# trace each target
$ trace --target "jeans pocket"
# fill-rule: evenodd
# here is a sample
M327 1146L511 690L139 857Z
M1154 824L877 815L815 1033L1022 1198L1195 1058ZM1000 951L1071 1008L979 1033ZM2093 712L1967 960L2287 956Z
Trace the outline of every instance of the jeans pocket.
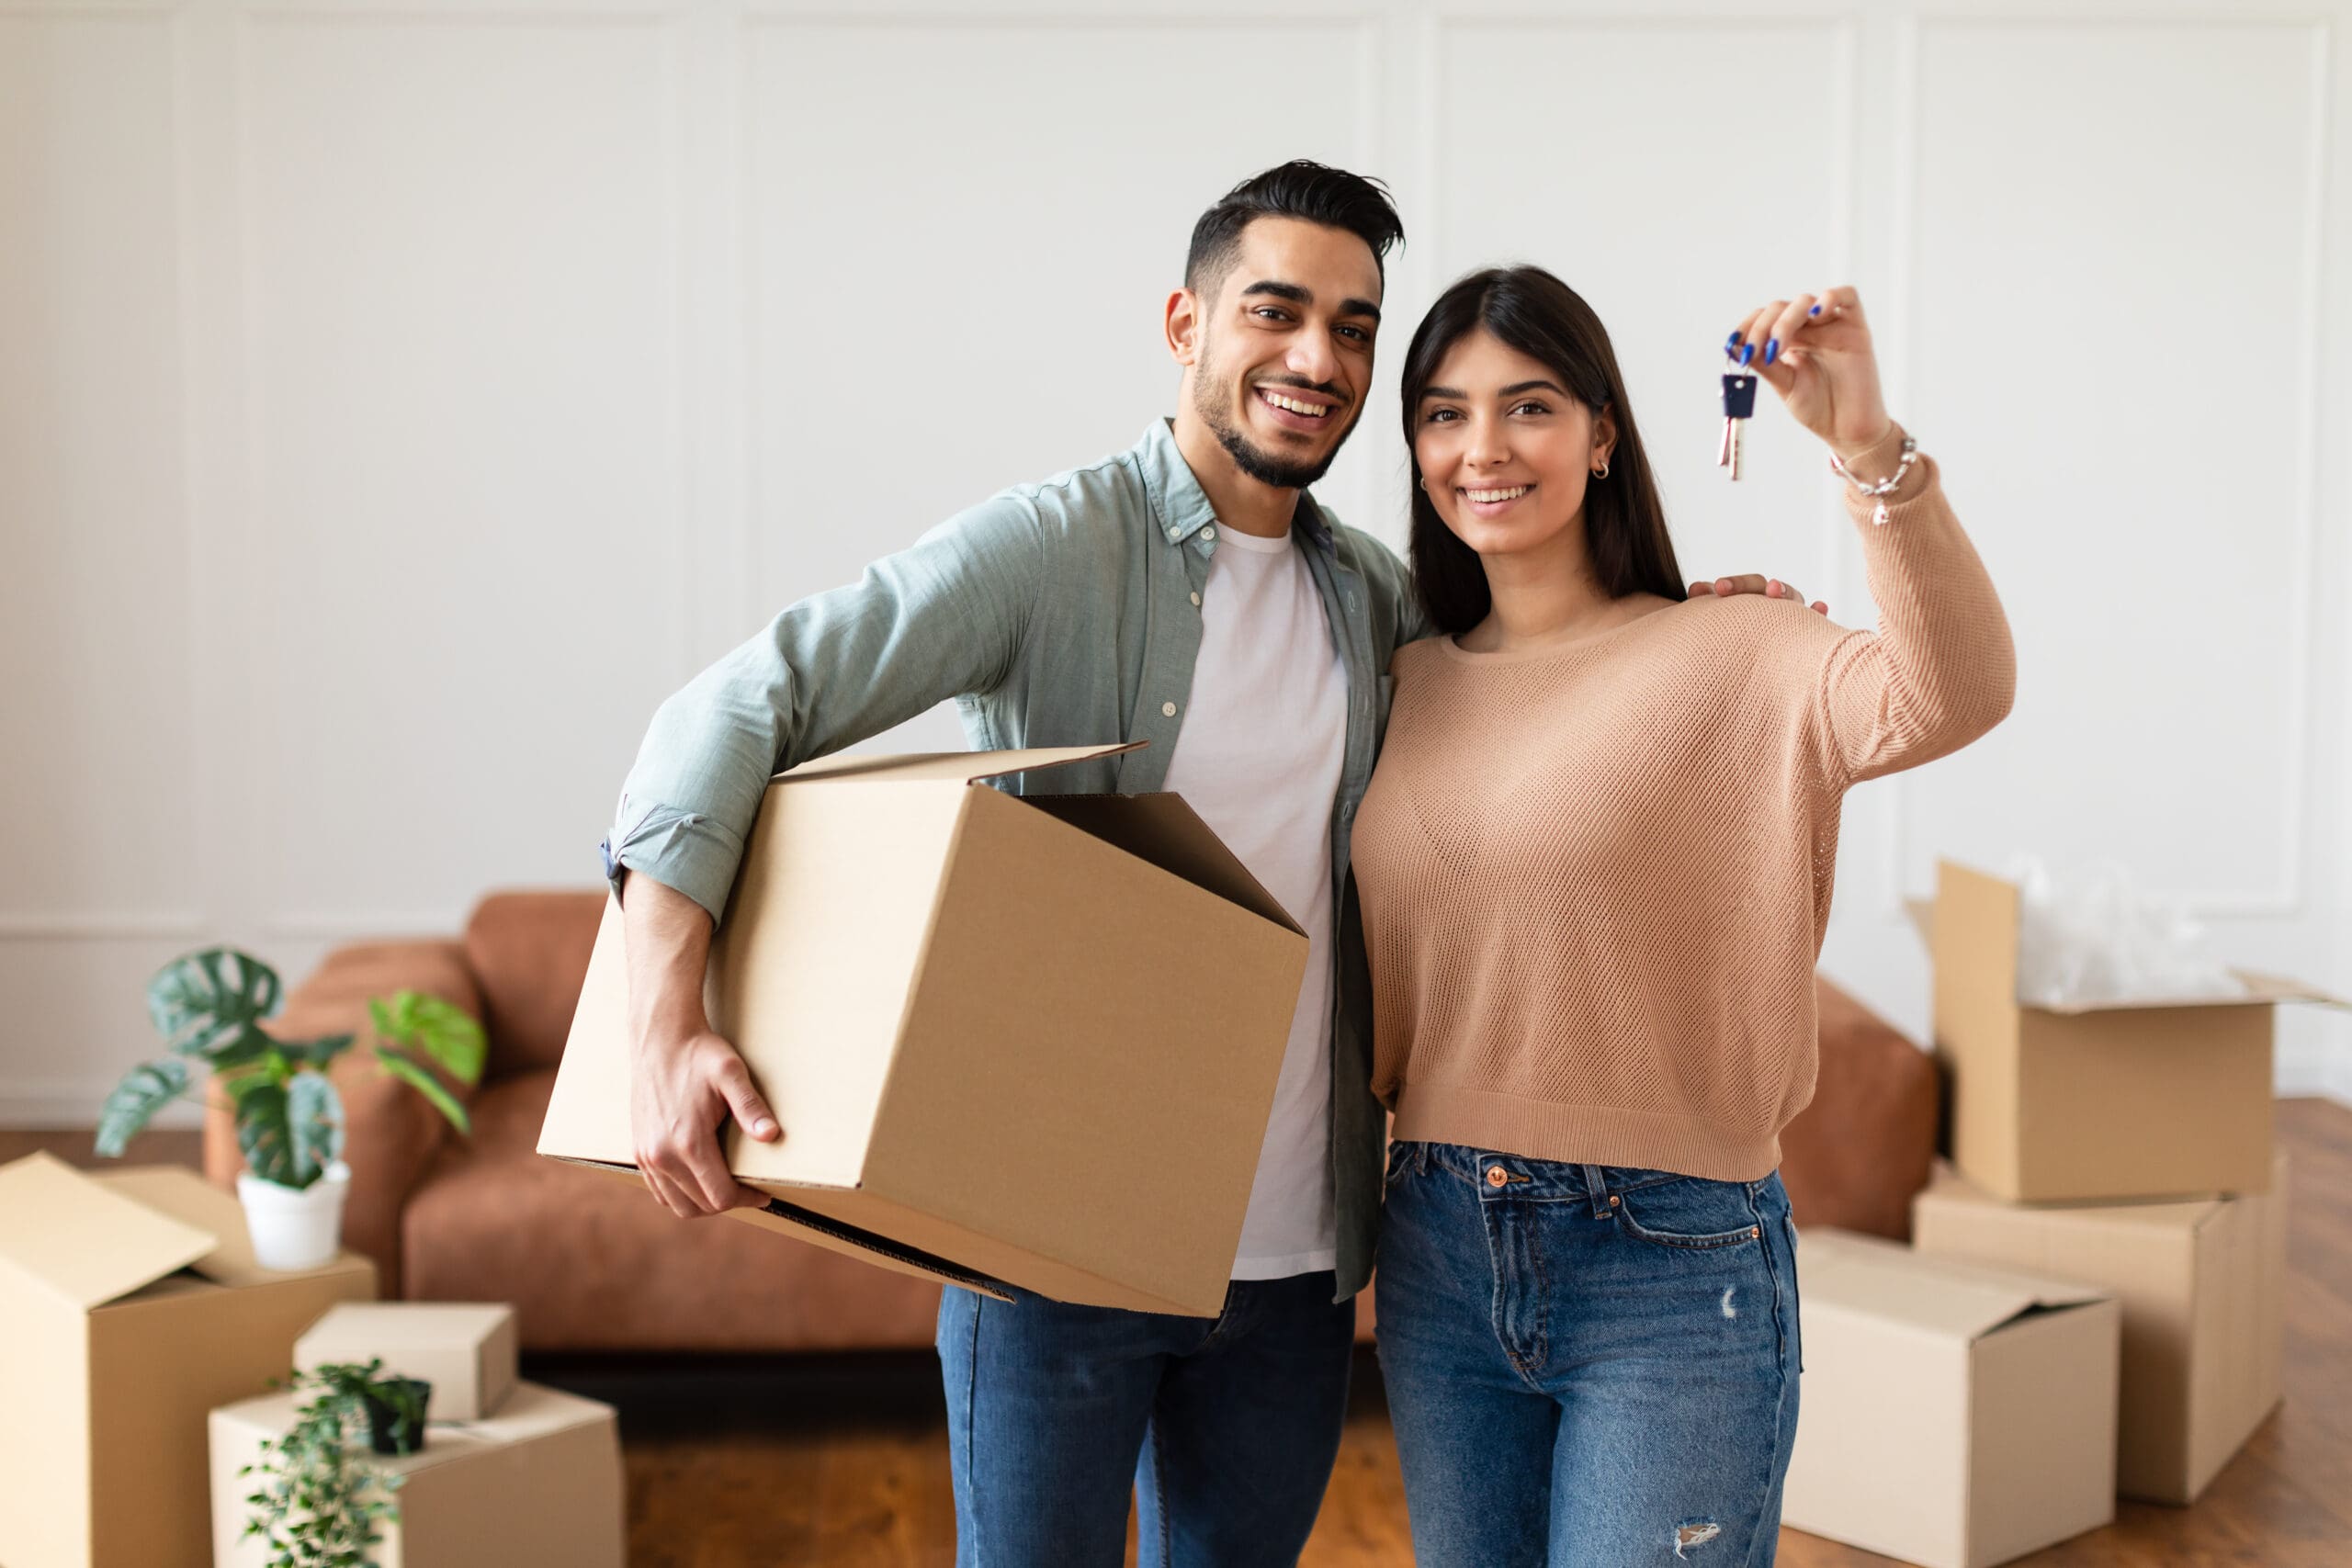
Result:
M1394 1141L1388 1145L1383 1188L1392 1188L1409 1167L1411 1158L1409 1146L1405 1141Z
M1617 1220L1629 1235L1656 1245L1700 1251L1758 1242L1762 1235L1756 1207L1748 1184L1687 1177L1641 1187L1622 1194L1616 1208Z

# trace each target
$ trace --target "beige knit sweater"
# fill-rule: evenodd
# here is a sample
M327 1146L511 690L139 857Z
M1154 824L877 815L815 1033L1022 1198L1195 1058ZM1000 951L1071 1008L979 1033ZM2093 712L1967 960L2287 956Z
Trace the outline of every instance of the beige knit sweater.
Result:
M1996 592L1923 454L1875 526L1872 503L1849 491L1882 629L1849 632L1794 603L1748 596L1679 604L1556 649L1476 655L1442 635L1397 651L1394 705L1381 761L1360 809L1352 848L1375 994L1374 1089L1396 1114L1394 1134L1550 1159L1657 1168L1727 1181L1760 1179L1780 1164L1779 1133L1812 1098L1817 1047L1813 977L1830 907L1842 797L1852 783L1927 762L1985 733L2010 709L2013 645ZM1893 472L1901 431L1852 465L1864 476Z

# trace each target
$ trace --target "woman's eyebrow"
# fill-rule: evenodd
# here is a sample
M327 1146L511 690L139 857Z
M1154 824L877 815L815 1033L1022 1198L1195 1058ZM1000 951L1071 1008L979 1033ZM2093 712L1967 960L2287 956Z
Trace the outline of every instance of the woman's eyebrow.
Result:
M1535 379L1512 384L1500 389L1496 395L1499 397L1509 397L1531 390L1548 389L1564 398L1570 395L1564 389L1549 379ZM1433 399L1468 400L1468 394L1458 389L1448 387L1430 387L1425 389L1421 396L1423 400Z

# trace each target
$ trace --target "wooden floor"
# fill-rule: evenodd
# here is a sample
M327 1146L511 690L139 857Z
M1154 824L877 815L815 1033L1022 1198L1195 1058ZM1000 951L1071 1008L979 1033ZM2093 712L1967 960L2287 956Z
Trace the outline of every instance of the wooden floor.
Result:
M926 1355L695 1362L532 1359L526 1374L615 1403L622 1410L633 1568L731 1568L806 1563L844 1568L952 1564L955 1527L935 1363ZM2279 1102L2278 1134L2294 1159L2286 1309L2285 1402L2193 1509L2121 1503L2115 1525L2020 1561L2036 1568L2352 1568L2352 1110L2310 1100ZM1308 1568L1410 1563L1402 1493L1374 1367L1363 1359L1337 1471L1304 1562ZM1786 1530L1778 1562L1785 1568L1844 1568L1890 1560ZM87 1164L87 1134L0 1133L0 1161L40 1146ZM130 1152L133 1160L196 1160L194 1134L148 1134Z

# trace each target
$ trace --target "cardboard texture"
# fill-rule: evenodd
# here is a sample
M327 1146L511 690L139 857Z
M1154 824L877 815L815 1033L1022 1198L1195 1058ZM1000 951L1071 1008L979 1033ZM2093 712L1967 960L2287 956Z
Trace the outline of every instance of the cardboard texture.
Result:
M292 1368L295 1338L331 1304L375 1295L373 1265L349 1253L320 1270L278 1274L255 1264L237 1201L190 1170L160 1167L87 1176L44 1154L0 1167L0 1563L8 1568L199 1568L209 1561L205 1423L212 1406L255 1394Z
M1797 1438L1784 1490L1784 1524L1930 1568L1989 1568L2108 1522L2113 1517L2120 1309L2098 1288L1922 1255L1887 1241L1823 1227L1800 1232L1800 1325L1804 1367Z
M2287 1160L2280 1155L2267 1192L2236 1199L2027 1209L2001 1203L1945 1168L1914 1202L1915 1245L1920 1251L2009 1267L2106 1288L2119 1299L2122 1316L2117 1486L2123 1496L2185 1506L2199 1495L2280 1400L2286 1258Z
M2263 1190L2269 1179L2272 1142L2274 1004L2283 1001L2348 1005L2321 990L2275 976L2233 970L2250 987L2246 998L2044 1008L2017 1001L2019 894L2015 885L1947 862L1939 863L1937 898L1931 908L1912 907L1934 953L1934 1047L1950 1077L1950 1156L1968 1180L2010 1201L2072 1202L2113 1199L2213 1196Z
M430 1418L468 1421L495 1414L516 1382L516 1331L513 1310L503 1303L347 1303L333 1308L297 1341L294 1364L304 1371L332 1362L364 1363L372 1357L382 1359L387 1371L430 1382Z
M1012 796L983 782L1132 749L1111 747L819 761L772 780L714 945L706 996L713 1026L738 1047L785 1130L773 1145L725 1130L729 1168L776 1201L731 1216L909 1273L1001 1294L1010 1283L1066 1302L1205 1316L1221 1311L1306 954L1300 929L1177 795ZM619 903L608 901L537 1150L638 1180L629 1120L627 980Z
M360 1450L379 1472L407 1478L393 1496L400 1517L385 1522L373 1558L379 1568L622 1568L625 1555L624 1491L616 1422L610 1405L520 1382L496 1416L473 1423L428 1422L425 1444L415 1455L390 1457ZM268 1556L259 1538L241 1539L258 1479L237 1472L259 1458L262 1438L281 1437L293 1425L296 1396L280 1394L232 1404L210 1414L211 1561L216 1568L265 1568Z

